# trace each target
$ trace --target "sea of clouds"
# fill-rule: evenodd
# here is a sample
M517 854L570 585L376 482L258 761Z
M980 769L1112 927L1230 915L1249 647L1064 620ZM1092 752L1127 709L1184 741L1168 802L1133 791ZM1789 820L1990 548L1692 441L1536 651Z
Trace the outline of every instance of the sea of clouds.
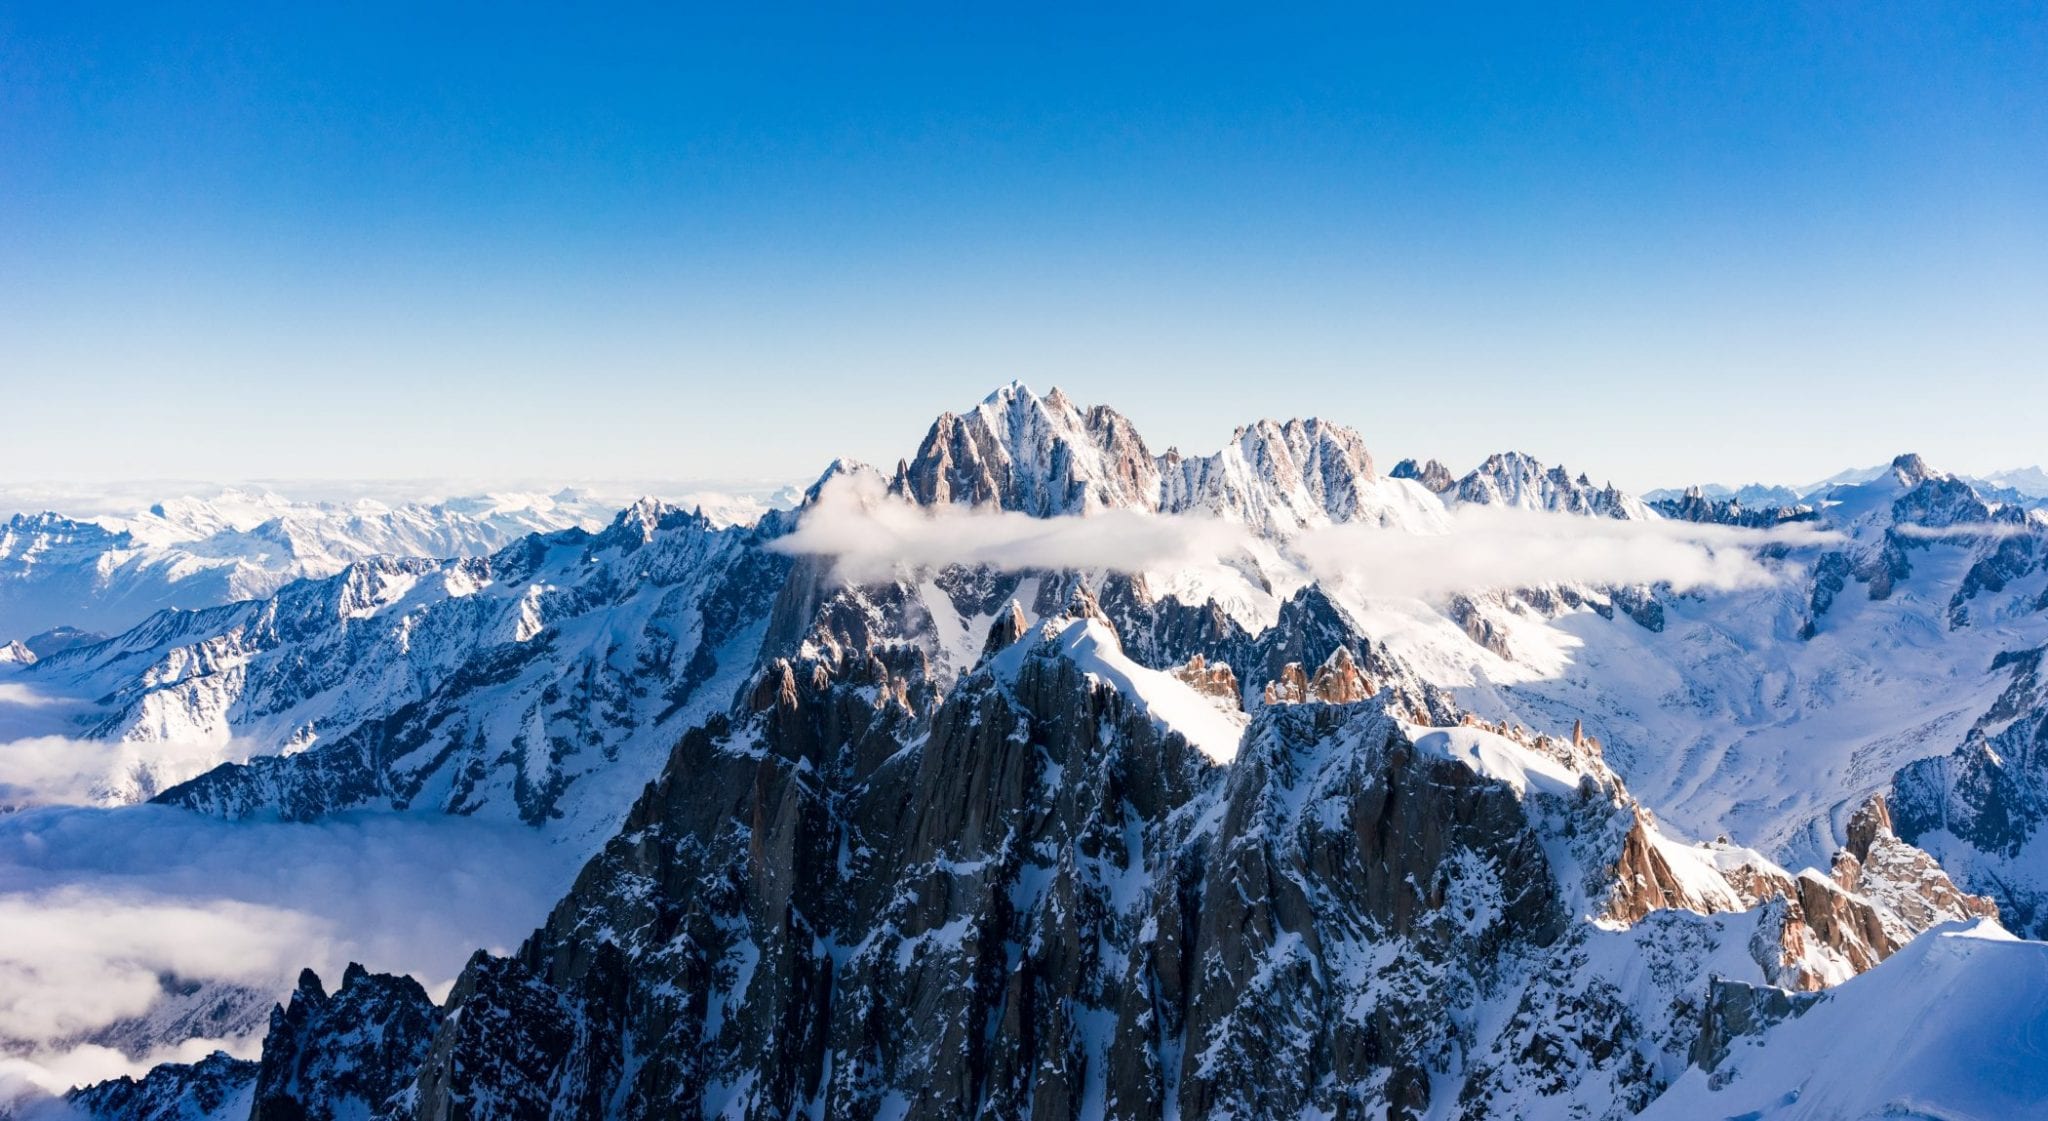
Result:
M1562 583L1605 585L1666 584L1679 591L1760 586L1785 578L1786 569L1772 560L1777 549L1838 541L1836 535L1802 522L1758 530L1669 520L1624 520L1483 506L1461 506L1450 510L1448 532L1428 534L1357 523L1308 528L1280 543L1280 552L1313 579L1354 584L1367 595L1435 600L1461 593ZM981 564L1007 570L1067 568L1155 573L1250 558L1258 538L1245 525L1204 513L1162 515L1119 509L1084 517L1039 518L1020 513L954 506L925 508L888 495L874 478L843 474L827 481L797 528L774 545L783 553L829 557L836 575L850 584L888 579L900 570Z
M284 998L302 967L313 967L332 987L350 960L378 971L412 974L439 997L477 947L505 953L531 932L572 881L580 853L522 824L425 813L359 812L304 823L264 820L230 822L170 806L98 806L105 774L139 752L159 751L200 759L219 747L113 744L52 733L75 705L40 696L19 682L0 680L0 803L10 807L0 814L0 1107L75 1085L145 1071L160 1060L193 1060L216 1048L253 1056L261 1037L191 1040L143 1054L125 1054L92 1038L156 1009L166 982L247 988Z

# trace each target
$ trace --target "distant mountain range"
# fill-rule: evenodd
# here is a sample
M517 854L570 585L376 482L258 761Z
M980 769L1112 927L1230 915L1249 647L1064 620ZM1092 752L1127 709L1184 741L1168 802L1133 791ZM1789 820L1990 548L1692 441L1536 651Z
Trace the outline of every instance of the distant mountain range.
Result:
M196 609L266 596L295 579L331 575L350 563L375 557L455 558L490 553L530 533L603 526L619 508L618 499L569 488L549 494L506 492L388 505L365 497L344 503L287 499L273 492L226 489L204 497L169 498L132 512L83 515L43 511L16 513L0 524L0 637L25 640L57 626L102 633L123 629L164 608ZM719 522L751 522L780 499L770 490L749 494L698 491L682 499ZM15 504L32 496L16 492Z
M451 818L533 831L583 867L522 944L473 956L443 998L385 971L180 980L222 1011L207 1032L262 1045L77 1091L69 1105L96 1118L1211 1117L2041 1116L2048 987L2048 803L2048 515L2021 498L2021 472L1982 485L1908 455L1803 491L1698 489L1641 497L1511 451L1460 474L1433 460L1380 468L1357 433L1326 421L1254 422L1210 455L1155 454L1124 415L1012 384L934 426L893 470L835 461L793 508L737 518L644 500L604 518L512 533L512 520L586 517L569 501L369 518L355 531L219 529L339 563L199 610L161 609L101 639L45 640L0 671L111 760L87 785L105 824L176 812L232 829ZM110 556L120 551L53 528L9 556ZM0 837L62 835L54 806L0 816ZM133 1054L190 1040L190 1019L154 1038L118 1037ZM342 558L336 540L419 544Z
M1751 509L1779 506L1794 506L1823 495L1834 487L1859 485L1880 477L1887 469L1883 466L1845 470L1820 481L1802 486L1769 485L1756 483L1733 487L1715 483L1699 484L1693 487L1663 488L1646 492L1643 497L1647 502L1681 500L1689 490L1697 490L1706 498L1716 500L1735 499ZM2038 466L1999 471L1967 480L1980 491L2008 502L2031 506L2048 503L2048 473Z

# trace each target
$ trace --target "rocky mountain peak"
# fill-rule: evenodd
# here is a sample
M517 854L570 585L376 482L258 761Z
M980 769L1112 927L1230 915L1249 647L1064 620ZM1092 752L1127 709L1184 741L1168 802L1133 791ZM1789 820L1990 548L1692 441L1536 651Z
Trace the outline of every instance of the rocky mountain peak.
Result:
M1231 711L1241 708L1241 686L1235 673L1227 662L1220 661L1211 663L1201 654L1195 654L1184 664L1169 671L1175 677L1199 693Z
M124 1076L71 1091L64 1097L74 1114L100 1121L190 1121L194 1118L221 1118L239 1121L249 1115L253 1086L259 1067L258 1062L237 1059L222 1051L216 1051L197 1062L160 1064L140 1079Z
M1595 487L1583 473L1575 479L1562 466L1548 467L1526 453L1514 451L1492 454L1476 469L1458 481L1449 493L1457 502L1628 519L1646 519L1654 516L1641 500L1612 486Z
M1937 475L1921 456L1915 453L1904 453L1891 460L1890 469L1902 483L1908 486L1914 486Z
M1405 459L1399 462L1390 473L1390 477L1416 481L1432 492L1441 495L1456 487L1457 479L1441 462L1433 458L1419 468L1415 459Z
M1028 621L1020 604L1012 598L991 624L983 649L984 658L1008 648L1023 637L1028 632Z
M643 545L653 540L657 532L703 522L700 514L651 497L641 497L621 510L598 539L600 546L612 544Z
M891 489L919 504L993 506L1039 516L1086 513L1105 508L1157 509L1158 475L1154 460L1129 420L1103 405L1083 411L1058 389L1041 399L1017 381L995 392L967 414L944 413L936 420L914 458L902 465Z
M305 970L289 1003L273 1010L260 1068L256 1071L249 1121L346 1121L376 1115L411 1081L411 1073L423 1060L439 1018L438 1010L418 983L409 977L370 973L359 964L350 963L340 986L330 996L313 970Z
M1346 704L1365 700L1378 692L1378 686L1360 669L1348 646L1338 646L1310 677L1299 662L1290 662L1283 669L1279 678L1266 686L1263 702L1268 705L1313 703Z

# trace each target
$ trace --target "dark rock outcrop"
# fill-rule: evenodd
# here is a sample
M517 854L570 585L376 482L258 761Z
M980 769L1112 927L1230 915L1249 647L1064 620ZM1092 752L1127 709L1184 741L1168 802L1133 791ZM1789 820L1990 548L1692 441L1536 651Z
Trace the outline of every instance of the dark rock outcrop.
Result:
M2046 647L1999 654L1991 668L2010 673L2010 683L1951 753L1914 762L1894 776L1890 796L1891 816L1902 839L1933 852L1969 888L1996 898L2004 924L2026 937L2048 937L2048 876L2040 873L2039 857L2048 847L2042 826L2048 819L2048 675L2042 672Z
M303 972L289 1003L274 1009L255 1081L250 1121L346 1121L379 1113L407 1086L423 1060L439 1019L438 1009L412 978L369 973L353 962L346 970L340 987L329 995L311 969Z
M236 1059L218 1050L195 1063L160 1064L139 1080L125 1076L70 1091L64 1099L77 1113L98 1121L187 1121L195 1117L224 1117L245 1115L258 1070L257 1062Z

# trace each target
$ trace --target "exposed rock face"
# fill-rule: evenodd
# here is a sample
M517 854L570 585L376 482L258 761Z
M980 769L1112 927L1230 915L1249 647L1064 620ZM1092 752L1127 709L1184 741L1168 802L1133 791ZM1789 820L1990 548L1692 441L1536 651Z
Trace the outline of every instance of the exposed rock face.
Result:
M1804 504L1769 506L1753 508L1745 506L1739 498L1710 499L1697 487L1691 487L1679 498L1658 500L1650 503L1651 508L1666 517L1690 522L1727 525L1749 528L1769 528L1789 523L1818 520L1818 512Z
M1154 458L1128 420L1107 407L1080 408L1056 388L1042 398L1013 382L966 414L944 413L928 433L916 456L900 465L889 489L920 504L989 506L1041 516L1091 513L1105 509L1130 509L1168 513L1207 512L1238 521L1265 535L1285 536L1307 526L1354 522L1411 525L1431 515L1398 491L1385 487L1361 438L1354 430L1312 418L1279 422L1264 420L1236 431L1228 445L1210 456L1185 457L1174 449Z
M1922 932L1942 922L1997 916L1993 901L1961 892L1930 856L1892 835L1882 799L1873 799L1851 820L1851 845L1836 855L1831 877L1809 870L1794 876L1753 851L1724 844L1675 847L1660 837L1639 812L1628 832L1615 867L1616 888L1606 903L1609 917L1635 923L1655 910L1682 909L1703 913L1754 909L1769 903L1767 929L1774 929L1776 946L1756 945L1751 949L1773 984L1798 991L1816 991L1873 967Z
M1457 485L1457 478L1437 459L1429 459L1425 465L1418 467L1414 459L1404 459L1389 473L1392 478L1414 480L1432 492L1441 495L1447 493Z
M1448 606L1448 615L1476 643L1502 659L1512 661L1513 655L1505 629L1489 617L1474 597L1466 595L1453 596Z
M1944 866L1958 870L1963 884L1996 899L2005 923L2026 937L2048 938L2048 876L2040 872L2048 846L2041 823L2048 819L2048 676L2042 673L2046 647L1999 655L1992 668L2011 672L2010 684L1950 755L1917 761L1896 774L1891 789L1891 814L1902 837L1938 856Z
M1714 977L1710 983L1700 1033L1690 1054L1691 1063L1711 1073L1726 1058L1730 1046L1737 1039L1760 1034L1773 1025L1804 1013L1820 998L1818 994L1803 994Z
M249 1121L350 1121L382 1112L420 1066L439 1019L438 1009L412 978L370 973L353 963L346 970L340 987L330 996L312 970L305 970L289 1003L274 1010L254 1084Z
M1020 605L1012 600L991 626L983 650L984 657L998 653L1021 639L1028 630L1028 623Z
M1040 399L1016 382L996 392L967 415L944 413L933 426L915 458L900 467L891 488L921 504L993 505L1038 516L1085 513L1106 508L1157 509L1159 502L1159 471L1131 423L1113 410L1100 406L1083 411L1057 389Z
M1596 488L1584 474L1574 478L1561 466L1546 469L1540 462L1521 452L1497 453L1458 481L1451 494L1457 502L1628 519L1644 519L1654 516L1640 500L1609 485Z
M1265 421L1237 430L1226 447L1212 456L1184 458L1172 450L1160 459L1161 509L1177 512L1208 511L1241 521L1266 534L1284 536L1304 526L1358 522L1378 524L1402 520L1378 486L1380 479L1361 437L1351 429L1315 419L1281 422Z
M1394 689L1361 700L1359 659L1333 653L1301 688L1325 703L1269 705L1255 719L1233 764L1220 768L1145 712L1147 703L1071 661L1057 635L1103 623L1078 597L1072 614L1004 646L931 710L876 701L870 669L883 646L829 648L830 625L794 656L770 663L738 716L693 732L547 922L511 960L478 955L463 975L393 1110L417 1118L908 1116L1089 1116L1518 1115L1624 1116L1648 1101L1694 1049L1709 996L1698 960L1755 955L1754 984L1801 964L1780 958L1768 910L1737 914L1745 894L1710 854L1661 838L1583 736L1506 735L1485 727L1426 728L1396 718ZM1638 871L1677 912L1619 905ZM280 1033L278 1070L310 1046L297 1028ZM1601 910L1636 920L1623 930L1586 921ZM1817 876L1826 906L1850 894Z
M259 1064L217 1051L193 1064L159 1064L140 1081L126 1076L70 1091L64 1099L76 1112L99 1121L243 1121L248 1117Z
M1196 654L1187 663L1170 671L1176 677L1204 695L1231 709L1237 709L1241 702L1240 684L1228 663L1209 664L1202 655Z
M1943 922L1999 917L1997 903L1989 897L1969 894L1959 889L1931 855L1901 840L1894 832L1886 798L1877 794L1860 807L1848 822L1848 845L1836 855L1830 874L1842 888L1870 899L1885 922L1886 956L1925 929Z
M1288 663L1277 680L1267 684L1263 702L1269 705L1310 703L1347 704L1363 700L1377 693L1377 687L1359 668L1347 647L1339 646L1310 678L1298 663Z

